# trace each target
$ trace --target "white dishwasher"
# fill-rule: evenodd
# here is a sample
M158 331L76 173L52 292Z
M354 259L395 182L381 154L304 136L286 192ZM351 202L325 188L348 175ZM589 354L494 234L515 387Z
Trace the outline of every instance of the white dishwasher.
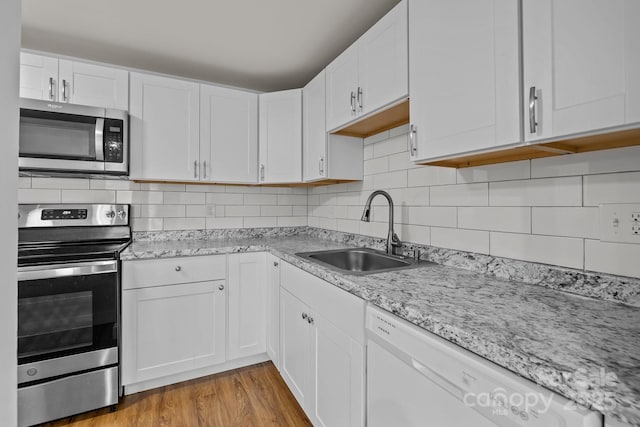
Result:
M581 408L567 409L566 405L573 406L567 399L546 389L435 335L421 329L385 311L369 306L367 310L367 427L494 427L528 426L537 427L603 427L602 414Z

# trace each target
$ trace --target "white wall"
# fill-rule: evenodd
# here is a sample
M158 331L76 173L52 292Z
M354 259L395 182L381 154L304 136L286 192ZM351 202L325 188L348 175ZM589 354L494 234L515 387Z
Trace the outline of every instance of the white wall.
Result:
M21 177L19 183L19 203L127 203L132 205L132 227L134 231L182 230L269 227L307 226L307 188L289 188L169 184L137 183L126 181L53 178L35 178Z
M603 243L599 241L598 205L602 203L640 203L640 146L457 170L448 168L416 166L409 162L407 128L400 127L365 140L364 182L309 188L309 226L385 238L388 219L386 201L382 198L377 199L371 224L359 221L367 196L375 189L389 190L396 205L395 218L400 239L416 243L561 266L640 278L640 245Z
M17 294L16 271L17 249L17 202L16 198L19 112L18 107L20 29L21 20L20 0L1 0L0 5L0 140L1 145L0 164L0 192L3 201L0 205L0 271L2 275L0 291L0 417L2 425L13 426L17 424L17 404L16 400L17 380L16 368L17 316Z

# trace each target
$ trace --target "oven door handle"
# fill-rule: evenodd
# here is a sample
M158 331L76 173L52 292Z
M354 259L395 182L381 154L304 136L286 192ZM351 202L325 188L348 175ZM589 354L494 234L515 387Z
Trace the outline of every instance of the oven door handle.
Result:
M28 267L22 267L18 268L18 281L47 279L76 276L82 276L117 272L117 261L112 260L110 261L100 261L80 263L49 265Z

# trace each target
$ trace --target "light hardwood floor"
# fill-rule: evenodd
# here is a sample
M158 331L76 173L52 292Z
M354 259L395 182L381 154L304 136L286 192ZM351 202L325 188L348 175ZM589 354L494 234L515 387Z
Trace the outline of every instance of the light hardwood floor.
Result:
M49 427L67 426L84 427L114 427L127 426L180 427L275 426L311 426L311 424L271 362L264 362L256 365L123 397L114 413L107 408L67 418L42 425Z

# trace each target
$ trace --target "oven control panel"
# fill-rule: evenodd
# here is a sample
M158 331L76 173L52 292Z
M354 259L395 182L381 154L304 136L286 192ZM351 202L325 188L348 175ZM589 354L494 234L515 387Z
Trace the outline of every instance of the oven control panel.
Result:
M41 212L41 220L83 220L87 219L87 209L43 209Z

